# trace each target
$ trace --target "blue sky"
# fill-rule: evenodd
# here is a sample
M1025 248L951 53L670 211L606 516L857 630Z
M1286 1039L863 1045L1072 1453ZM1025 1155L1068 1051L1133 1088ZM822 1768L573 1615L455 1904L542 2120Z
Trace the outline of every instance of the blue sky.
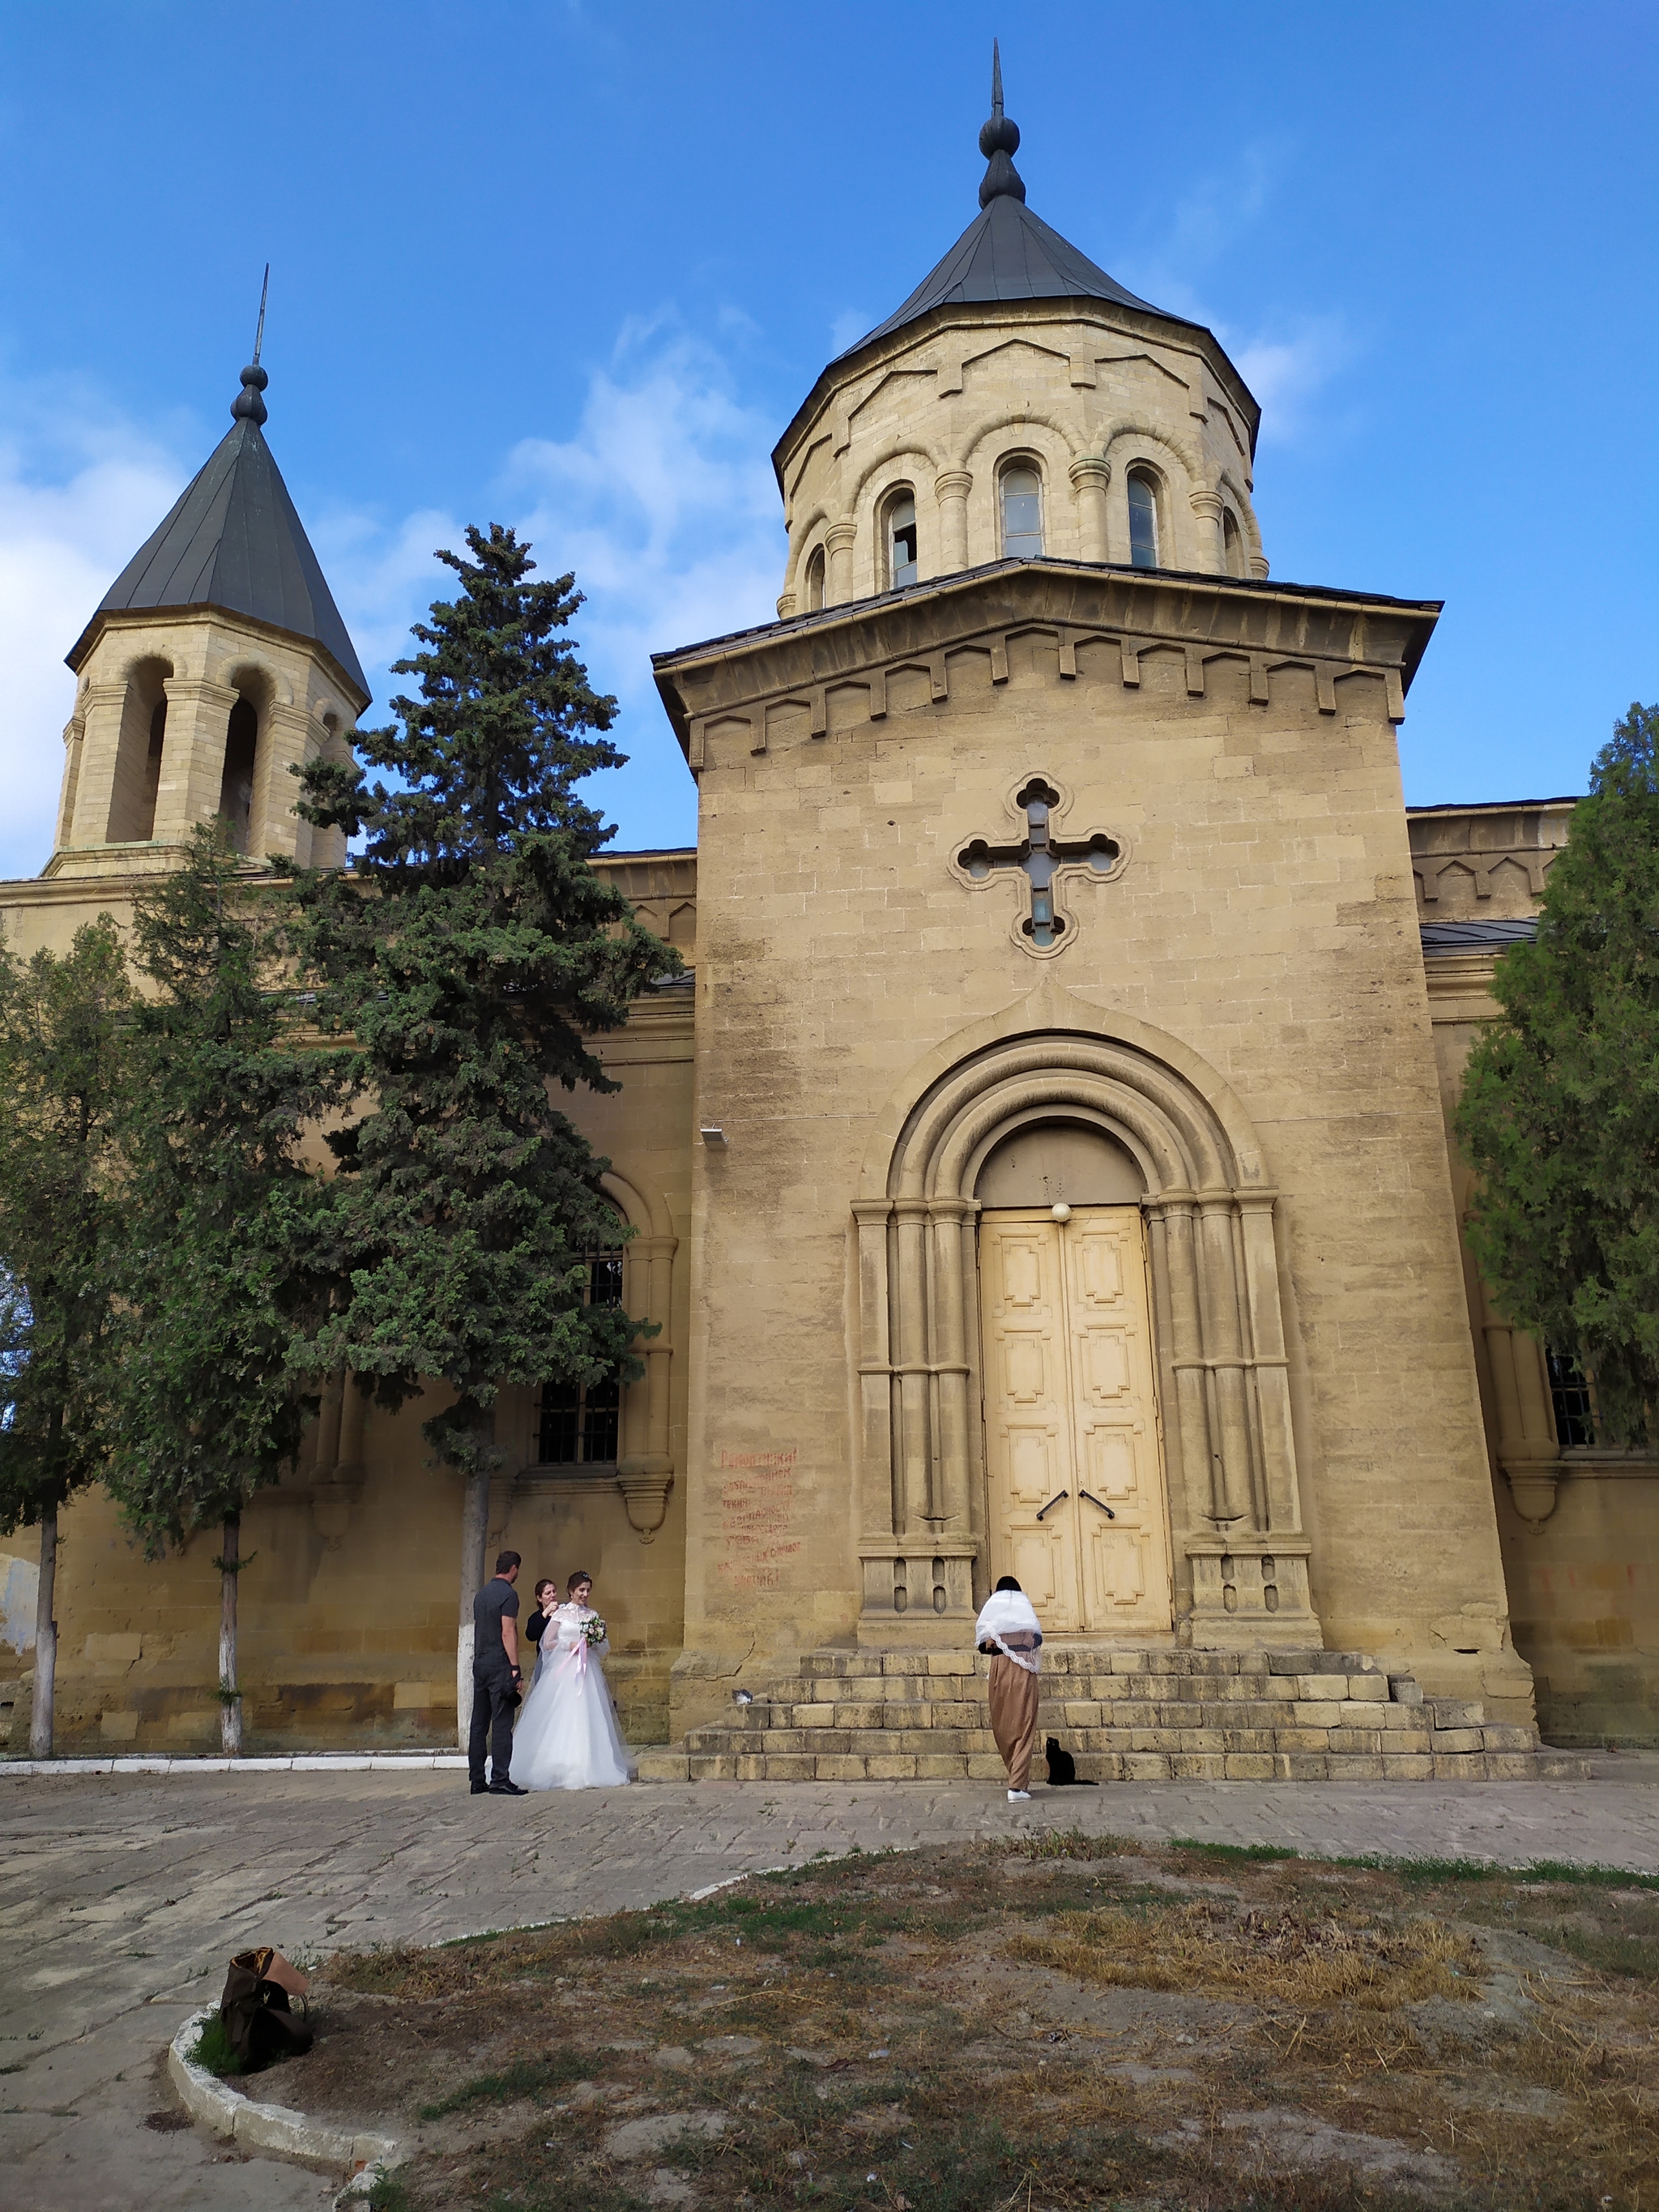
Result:
M515 521L590 592L576 627L597 681L620 694L629 767L601 789L625 847L690 842L695 797L650 684L647 653L770 617L785 544L769 451L825 359L896 307L975 214L992 32L999 33L1031 206L1135 292L1216 328L1264 405L1255 498L1276 576L1447 600L1401 739L1411 801L1531 797L1583 789L1588 761L1632 697L1656 698L1659 13L1624 1L1278 5L1244 11L1194 0L1139 8L896 0L830 9L605 0L605 5L313 0L68 0L0 18L0 652L10 676L0 731L0 873L33 873L46 858L71 684L60 659L114 574L225 429L269 258L269 434L382 702L409 623L438 588L430 554L470 520Z

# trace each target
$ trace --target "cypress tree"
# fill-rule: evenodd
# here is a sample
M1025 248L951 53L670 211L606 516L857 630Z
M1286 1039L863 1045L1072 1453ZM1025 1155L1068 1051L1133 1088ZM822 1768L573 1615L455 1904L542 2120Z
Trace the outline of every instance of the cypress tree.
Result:
M110 1259L119 1214L112 1197L115 1133L125 1094L125 1018L130 1000L122 946L107 915L79 928L66 955L41 951L21 963L0 950L0 1534L26 1525L40 1528L40 1567L30 1752L40 1758L53 1750L56 1643L54 1606L60 1509L70 1496L101 1473L111 1310Z
M313 1331L328 1291L313 1219L325 1190L304 1150L307 1133L338 1097L332 1060L306 1032L307 1015L284 969L281 924L270 890L252 884L218 823L198 827L179 871L160 879L136 902L134 964L150 988L134 1007L134 1079L121 1133L124 1168L107 1482L152 1555L216 1524L221 1531L218 1686L222 1749L234 1756L243 1748L237 1646L241 1514L249 1498L294 1460L318 1392L295 1346Z
M459 1477L462 1496L457 1696L463 1742L471 1703L471 1598L483 1577L489 1476L501 1462L494 1423L499 1389L636 1375L629 1346L642 1328L621 1311L584 1304L590 1254L626 1236L600 1188L606 1165L554 1102L555 1090L615 1091L586 1040L622 1026L636 994L680 965L591 864L614 832L579 793L580 780L624 758L607 738L617 702L593 691L566 628L581 601L571 575L538 580L529 546L496 526L466 530L467 556L441 550L460 589L413 630L419 650L393 670L418 678L418 698L394 698L395 723L355 735L357 753L395 781L369 783L362 767L319 761L304 772L301 814L363 841L352 872L307 872L297 880L303 957L317 982L319 1023L353 1041L361 1117L334 1136L333 1262L340 1297L312 1347L317 1365L346 1368L389 1409L446 1385L422 1428L434 1460Z
M1574 810L1567 845L1551 868L1534 942L1517 945L1498 960L1493 988L1501 1012L1477 1042L1468 1061L1455 1128L1479 1180L1469 1231L1474 1249L1506 1316L1554 1348L1575 1351L1593 1382L1600 1426L1612 1441L1632 1445L1651 1438L1659 1377L1659 708L1633 704L1594 763L1589 794Z

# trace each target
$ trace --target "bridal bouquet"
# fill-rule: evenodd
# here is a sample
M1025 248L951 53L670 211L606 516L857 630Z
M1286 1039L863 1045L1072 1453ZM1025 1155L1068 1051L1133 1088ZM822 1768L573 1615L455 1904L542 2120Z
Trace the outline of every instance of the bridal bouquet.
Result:
M606 1639L607 1626L603 1617L594 1614L582 1624L583 1635L586 1643L590 1648L596 1647Z

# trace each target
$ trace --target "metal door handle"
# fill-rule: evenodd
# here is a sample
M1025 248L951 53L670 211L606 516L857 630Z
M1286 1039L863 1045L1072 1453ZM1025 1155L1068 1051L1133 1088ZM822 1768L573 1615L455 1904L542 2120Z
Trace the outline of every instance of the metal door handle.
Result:
M1085 1490L1079 1492L1079 1497L1104 1512L1109 1519L1115 1520L1115 1515L1113 1510Z
M1070 1497L1069 1490L1062 1490L1036 1513L1036 1521L1040 1523L1048 1511L1052 1511L1053 1508Z

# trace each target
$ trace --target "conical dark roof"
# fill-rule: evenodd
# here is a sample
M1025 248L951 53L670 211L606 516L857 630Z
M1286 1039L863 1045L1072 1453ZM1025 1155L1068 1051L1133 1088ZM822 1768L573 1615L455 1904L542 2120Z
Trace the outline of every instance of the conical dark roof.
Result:
M1004 191L992 198L943 258L893 314L858 342L860 347L886 336L942 305L1091 297L1158 314L1164 312L1129 292L1028 209L1022 198Z
M133 556L102 600L97 614L211 605L322 645L368 701L368 687L356 652L290 495L264 437L265 371L256 367L242 371L243 389L233 406L234 426L150 538ZM97 616L67 659L77 667L97 626Z

